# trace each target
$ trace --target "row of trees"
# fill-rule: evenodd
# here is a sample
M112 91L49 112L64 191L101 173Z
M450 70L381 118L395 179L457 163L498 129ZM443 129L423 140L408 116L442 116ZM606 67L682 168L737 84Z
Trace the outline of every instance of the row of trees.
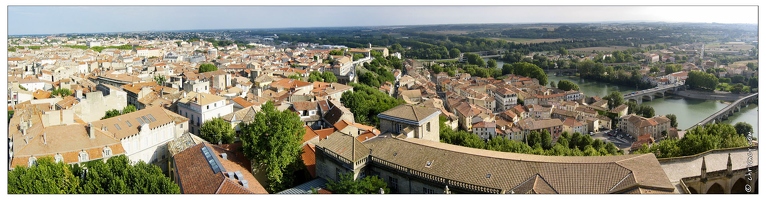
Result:
M137 110L135 106L133 105L129 105L125 107L121 110L122 111L115 109L109 110L105 112L105 116L100 119L106 119L124 114L130 113L135 111Z
M647 153L654 153L657 158L664 158L684 156L694 155L700 153L710 150L724 148L744 147L748 145L747 139L743 135L738 133L733 125L722 123L716 124L710 124L703 126L698 126L695 128L687 131L683 138L679 139L672 138L663 140L649 147L645 145L633 152L638 154Z
M686 79L685 84L686 85L693 89L697 89L711 91L715 90L715 89L719 82L718 78L715 75L700 71L690 71L688 74L688 78Z
M309 74L309 78L308 81L313 83L317 81L331 83L338 82L338 81L337 77L333 73L329 71L321 72L321 73L317 71L313 71Z
M380 190L383 189L384 193L389 194L390 190L387 186L386 182L377 176L367 176L363 178L358 180L353 180L353 173L345 173L340 175L340 180L336 182L337 181L332 181L327 184L327 189L333 192L333 194L380 194Z
M71 165L60 162L54 162L51 157L43 157L38 159L35 165L28 167L18 167L8 173L8 193L13 194L180 194L180 188L169 178L164 175L158 166L139 161L136 165L131 165L129 160L124 154L110 158L105 162L98 160L84 163L82 168L80 165Z
M54 89L51 94L51 98L58 96L59 97L64 97L69 96L73 94L72 91L66 88L57 88L59 89Z
M638 71L640 67L636 66L605 66L601 63L596 63L590 60L576 63L578 74L579 72L581 78L594 80L621 85L633 87L637 87L637 89L646 89L652 87L650 83L643 81Z
M446 119L440 116L440 134L441 142L462 146L497 151L529 154L559 156L589 156L620 155L624 154L613 143L591 138L588 134L575 133L571 134L566 132L562 134L554 144L552 141L551 135L545 130L541 132L533 131L528 135L525 142L510 140L500 137L491 138L486 142L477 135L462 130L456 131L452 130L443 123Z

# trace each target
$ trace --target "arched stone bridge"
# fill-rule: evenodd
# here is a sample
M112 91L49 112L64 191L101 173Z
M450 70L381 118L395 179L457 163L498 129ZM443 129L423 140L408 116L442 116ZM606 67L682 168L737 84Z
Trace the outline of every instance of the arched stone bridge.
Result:
M739 111L750 103L756 103L758 99L758 92L753 94L749 95L731 103L731 104L715 113L689 128L686 130L690 130L698 126L704 126L704 125L723 121L728 119L728 117Z
M661 85L657 87L643 90L623 95L624 100L628 101L631 100L636 101L637 104L641 104L644 99L648 99L649 101L653 100L657 96L661 97L665 97L665 92L672 91L677 91L681 89L685 89L685 85L680 83L676 83L678 84Z

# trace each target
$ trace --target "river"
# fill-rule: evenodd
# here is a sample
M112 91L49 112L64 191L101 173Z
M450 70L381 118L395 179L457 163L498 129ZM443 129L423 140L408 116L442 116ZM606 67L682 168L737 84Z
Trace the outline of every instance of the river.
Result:
M651 101L644 100L642 105L648 105L653 107L656 115L675 114L677 117L680 129L686 129L699 122L710 115L726 107L729 104L714 100L689 99L672 96L667 96L663 98L656 98ZM581 79L577 77L565 76L556 76L549 72L548 77L548 82L553 81L568 80L578 84L581 92L588 96L605 96L613 91L618 91L624 94L631 92L636 91L636 88L613 85L606 83ZM733 124L740 122L746 122L753 126L755 138L758 134L758 106L754 104L750 104L745 108L731 116L728 120L723 122Z

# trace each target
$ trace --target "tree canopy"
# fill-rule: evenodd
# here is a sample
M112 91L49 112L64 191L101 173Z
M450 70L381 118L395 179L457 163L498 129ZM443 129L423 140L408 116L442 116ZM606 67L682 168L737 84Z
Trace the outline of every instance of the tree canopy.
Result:
M353 88L353 92L347 92L343 93L340 99L344 106L346 106L355 115L355 122L377 126L380 120L377 117L378 114L404 103L403 100L394 98L376 89L366 85L353 83L349 83Z
M295 162L298 161L300 156L302 139L305 132L302 122L297 114L288 110L278 111L272 102L269 101L262 106L262 110L255 115L253 122L241 125L241 134L240 138L243 143L242 149L244 153L249 159L253 160L265 168L268 181L268 185L266 189L271 192L275 192L280 191L292 186L293 178L292 174L295 170Z
M565 91L574 90L578 90L580 89L578 85L568 80L560 80L557 85L558 89L564 90Z
M211 143L215 143L228 144L233 143L235 138L235 131L229 122L227 122L221 118L217 117L203 123L200 129L200 137L206 140Z
M743 122L737 122L734 126L735 129L738 134L745 136L753 132L753 127L749 123Z
M746 138L742 135L738 135L733 125L722 123L715 124L709 124L704 126L697 126L696 128L688 130L682 139L666 139L654 144L651 147L645 146L633 152L637 154L646 153L655 153L656 158L663 158L693 155L714 149L725 148L744 147L748 145Z
M51 94L52 98L54 96L59 96L63 97L72 95L72 91L66 88L60 88L53 90Z
M332 181L327 184L327 189L331 191L335 194L380 194L380 189L382 188L386 194L390 193L390 189L387 187L387 183L383 180L376 176L367 176L361 179L357 180L353 180L353 173L344 173L340 175L340 181Z
M675 114L666 114L668 115L664 115L669 119L670 119L671 127L677 128L678 127L678 123L677 118Z
M163 174L158 166L139 161L136 165L132 165L126 155L120 155L109 158L106 162L99 160L89 162L82 164L87 168L87 172L79 165L70 165L60 162L54 162L51 157L43 157L37 160L35 165L28 167L18 167L9 172L8 183L9 193L14 194L180 194L180 187Z
M497 68L497 61L494 59L489 59L487 62L487 67L490 68Z
M719 82L718 78L715 75L700 71L691 71L688 73L688 77L686 81L685 80L685 85L688 85L690 88L695 89L709 90L711 91L715 89Z
M535 78L538 80L539 84L544 86L548 83L547 79L547 75L543 70L543 69L531 63L525 62L517 62L512 64L513 68L512 73L516 75L529 77L531 78Z
M440 116L440 139L442 143L447 143L462 146L496 151L520 153L528 154L562 156L591 156L614 155L622 155L623 153L613 143L591 138L590 135L577 133L570 134L566 132L562 133L555 143L552 143L551 135L546 131L541 132L533 131L527 135L526 142L511 140L500 137L491 138L486 142L477 135L461 130L457 131L453 131L442 122L447 120Z
M124 107L122 111L114 109L108 110L105 112L105 116L100 119L106 119L124 114L125 114L136 111L137 110L135 106L131 104L125 107Z
M615 91L613 92L612 92L608 95L603 98L603 99L608 100L608 106L611 110L612 109L616 107L625 103L625 101L622 94L620 92L616 91Z
M210 63L204 63L199 66L199 73L201 73L213 71L217 71L219 69L216 66Z

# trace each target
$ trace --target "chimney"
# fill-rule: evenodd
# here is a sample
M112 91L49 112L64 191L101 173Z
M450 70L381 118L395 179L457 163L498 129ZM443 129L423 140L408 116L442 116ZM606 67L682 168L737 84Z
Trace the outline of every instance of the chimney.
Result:
M241 183L243 187L248 188L248 181L246 180L240 180Z
M227 158L227 154L225 153L221 153L221 157L225 160L229 160Z
M44 145L47 145L47 134L45 131L43 134L43 141Z
M88 134L90 139L95 139L95 130L91 123L88 123Z

